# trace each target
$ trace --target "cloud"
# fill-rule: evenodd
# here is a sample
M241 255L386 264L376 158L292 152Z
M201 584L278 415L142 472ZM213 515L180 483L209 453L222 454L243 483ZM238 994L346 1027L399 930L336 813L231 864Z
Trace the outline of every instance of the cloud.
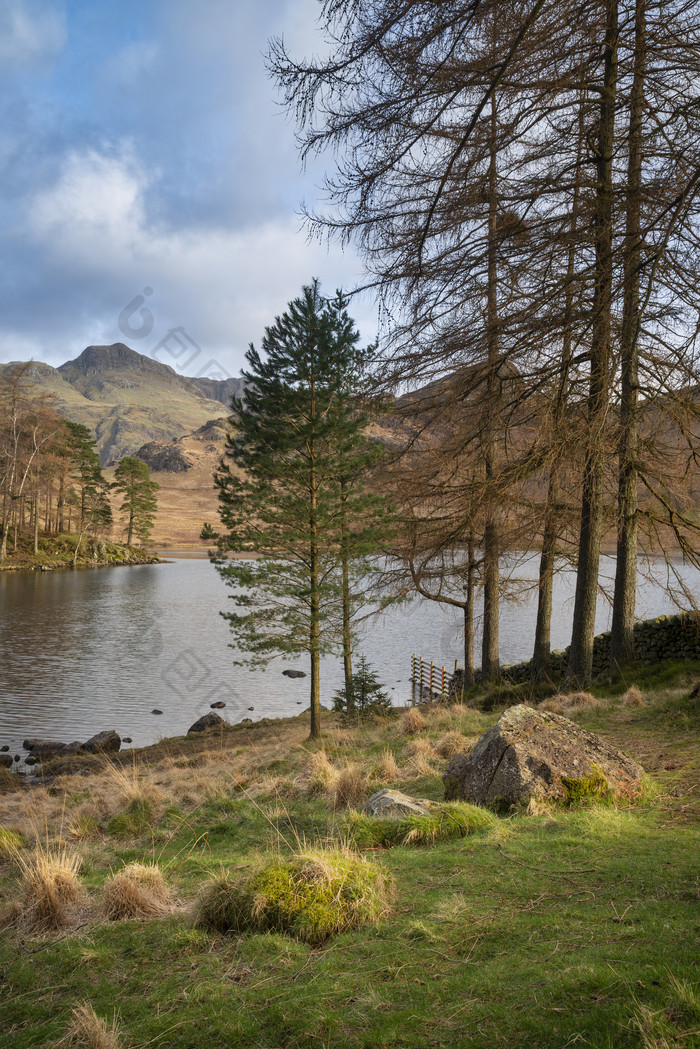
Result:
M131 344L140 352L148 352L171 327L183 326L208 355L215 357L228 372L236 374L249 341L259 341L262 331L313 276L319 277L330 295L338 285L349 286L357 279L359 268L353 254L307 242L294 215L273 217L242 229L212 228L207 224L177 228L149 215L147 200L155 175L142 169L129 142L104 153L93 149L69 154L54 184L29 196L25 201L27 229L35 256L42 260L42 281L53 289L53 304L48 313L55 327L62 327L71 345L81 347L100 338L111 342L125 337L118 329L119 313L146 285L153 290L147 303L156 321L147 341ZM371 329L375 318L364 310L364 326ZM71 352L66 350L50 362L61 363ZM374 330L366 330L366 338L372 339Z
M0 0L0 66L6 74L9 70L32 69L50 66L59 55L66 41L66 21L63 6L39 0Z

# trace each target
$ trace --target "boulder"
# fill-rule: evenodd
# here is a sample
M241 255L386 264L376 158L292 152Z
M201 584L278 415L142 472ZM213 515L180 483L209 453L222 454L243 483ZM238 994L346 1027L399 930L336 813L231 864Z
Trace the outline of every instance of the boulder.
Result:
M212 712L204 715L193 724L188 730L187 734L199 733L216 726L225 724L224 719L217 714Z
M225 702L221 701L216 701L210 704L210 709L222 709L226 706Z
M8 752L10 748L9 745L5 744L0 747L0 751L3 752Z
M4 754L0 754L0 767L5 768L11 768L13 764L13 760L11 755L6 754L2 753Z
M375 816L385 819L402 819L408 816L425 816L431 813L434 803L424 799L419 799L408 796L398 791L387 788L383 788L374 794L365 804L362 811L366 814Z
M468 756L457 754L451 759L443 776L446 800L465 800L474 804L506 808L531 799L565 801L586 795L611 793L624 798L631 798L640 791L643 771L637 763L599 737L562 716L520 704L505 711L497 723L480 738Z
M89 739L82 745L82 749L90 753L113 752L119 751L121 744L121 738L115 730L107 730L98 733Z
M302 671L298 670L290 669L286 669L281 673L289 678L306 678L306 673Z
M40 760L48 760L60 754L65 746L64 742L36 739L25 739L23 742L23 747L31 752L32 756Z
M84 744L79 741L74 741L65 745L60 752L60 756L70 756L76 754L84 749Z

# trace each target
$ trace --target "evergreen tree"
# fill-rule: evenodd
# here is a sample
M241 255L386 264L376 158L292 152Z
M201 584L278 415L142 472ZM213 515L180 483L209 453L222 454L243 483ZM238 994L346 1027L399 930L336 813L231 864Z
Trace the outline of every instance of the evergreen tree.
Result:
M348 378L359 370L365 352L356 349L358 338L341 296L332 304L322 297L315 280L264 333L261 356L252 344L247 354L245 400L233 400L233 429L215 481L219 490L220 516L226 532L218 540L219 556L214 559L238 610L226 614L238 649L248 654L240 661L260 665L279 653L308 653L310 660L310 704L312 737L320 733L319 657L338 645L338 613L343 597L342 562L365 552L368 538L354 523L371 500L361 494L360 473L362 416L354 416L347 389ZM225 560L226 550L257 555L255 560ZM341 479L353 477L353 494L341 499Z
M359 719L385 713L391 710L391 699L380 683L377 673L373 670L365 657L360 656L358 669L352 679L349 691L347 686L335 692L334 697L334 710L343 714L347 720L351 720L353 716Z
M150 479L150 470L146 463L136 457L126 456L120 462L116 469L112 486L124 496L120 509L127 522L127 545L131 545L133 536L136 535L142 543L150 537L157 510L157 499L156 492L160 486Z

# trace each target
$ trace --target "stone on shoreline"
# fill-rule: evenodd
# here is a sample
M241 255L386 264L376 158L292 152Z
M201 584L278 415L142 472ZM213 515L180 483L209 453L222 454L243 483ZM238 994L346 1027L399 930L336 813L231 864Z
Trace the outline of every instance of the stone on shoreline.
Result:
M217 714L212 712L204 715L195 722L188 730L187 734L192 734L206 731L208 729L216 726L225 724L224 719Z
M121 738L115 730L106 730L93 736L83 744L83 749L89 753L112 752L119 751L121 744Z

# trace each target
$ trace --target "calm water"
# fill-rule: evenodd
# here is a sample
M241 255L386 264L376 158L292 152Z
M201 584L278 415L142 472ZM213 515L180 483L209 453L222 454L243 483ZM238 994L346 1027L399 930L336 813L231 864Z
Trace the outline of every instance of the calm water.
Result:
M217 612L226 608L228 591L207 559L180 558L169 564L46 573L0 573L0 741L19 753L23 738L34 736L71 741L110 727L131 738L135 746L150 744L161 737L182 733L218 699L227 703L223 713L229 721L300 713L308 704L308 680L282 677L284 667L307 669L304 659L277 659L263 672L232 666L228 626ZM375 666L397 705L410 701L410 656L413 651L450 668L461 655L461 611L418 599L387 611L365 627L360 649ZM536 561L526 558L511 567L524 589L518 600L504 603L501 624L501 661L512 662L531 656L536 600L526 581L534 576ZM552 634L553 648L569 644L574 576L564 571L557 578ZM637 612L642 618L675 609L658 584L667 580L660 564L651 569L659 578L642 584ZM328 657L322 661L321 702L331 706L333 690L342 684L342 665L338 658ZM677 566L689 587L700 592L700 577L696 571ZM602 631L609 626L609 606L601 597L597 626ZM615 562L607 558L603 571L611 572Z

